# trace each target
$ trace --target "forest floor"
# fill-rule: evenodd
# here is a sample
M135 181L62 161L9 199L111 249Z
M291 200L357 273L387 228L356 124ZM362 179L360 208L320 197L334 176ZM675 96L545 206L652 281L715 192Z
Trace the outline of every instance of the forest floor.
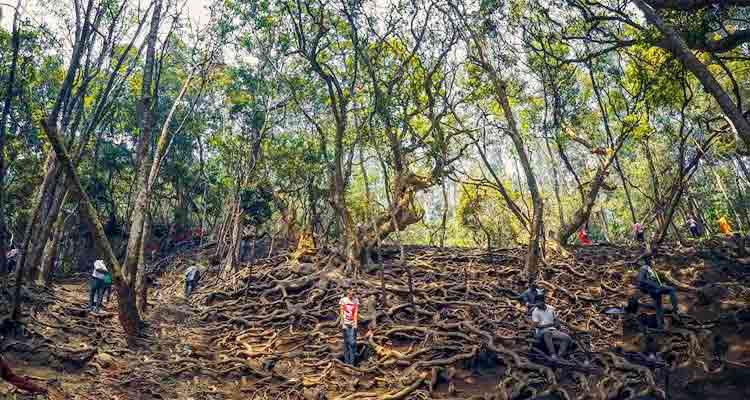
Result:
M115 299L98 313L87 313L88 279L84 275L55 283L51 288L29 287L25 292L29 306L24 309L24 324L0 341L0 351L15 373L28 376L50 390L50 399L449 399L625 399L652 393L662 399L668 374L671 399L750 399L750 267L747 260L732 257L724 240L711 240L694 247L672 245L661 248L655 266L677 289L683 318L680 324L669 320L665 331L649 331L662 352L655 363L641 356L644 340L637 317L604 314L608 307L625 305L633 290L637 267L629 264L640 252L635 247L601 245L577 249L568 256L548 256L540 281L566 330L581 344L567 361L551 361L530 347L532 327L524 307L512 297L524 289L522 249L491 250L406 247L406 267L400 264L396 247L385 250L382 263L360 271L356 280L361 302L359 340L362 361L354 368L341 363L342 342L336 318L344 274L339 258L324 251L307 254L298 262L287 252L246 264L234 275L210 267L190 300L183 298L183 271L191 264L209 265L211 249L189 251L167 257L149 268L158 278L150 293L143 336L134 347L128 347L117 319ZM0 399L33 399L4 383L0 383ZM716 343L727 343L726 357L714 357ZM411 304L407 270L411 271L415 301ZM0 299L9 298L0 288Z

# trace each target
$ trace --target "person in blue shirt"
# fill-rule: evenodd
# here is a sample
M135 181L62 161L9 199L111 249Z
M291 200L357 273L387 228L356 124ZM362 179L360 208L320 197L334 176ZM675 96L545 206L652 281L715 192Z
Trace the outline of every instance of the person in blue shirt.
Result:
M543 290L538 288L537 287L533 278L530 278L528 282L528 289L523 292L518 296L518 300L526 304L529 314L536 305L536 300L538 296L543 296Z
M640 290L653 298L655 303L657 316L657 324L660 329L663 327L663 316L662 295L669 295L672 306L673 314L678 319L678 304L675 289L669 286L663 285L658 275L652 266L650 257L645 257L638 276L638 285Z

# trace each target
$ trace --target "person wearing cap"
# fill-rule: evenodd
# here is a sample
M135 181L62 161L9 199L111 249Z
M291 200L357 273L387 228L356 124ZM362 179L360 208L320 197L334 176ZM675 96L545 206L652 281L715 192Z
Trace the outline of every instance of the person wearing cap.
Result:
M102 290L104 287L104 281L105 275L108 271L108 270L103 260L96 260L94 263L94 268L90 285L90 299L89 306L91 310L96 311L101 303L101 298Z
M357 329L359 301L355 296L354 289L349 285L345 285L345 295L339 300L339 312L344 340L344 362L350 365L355 365L357 352Z
M545 296L542 294L536 296L536 306L532 312L532 320L536 325L535 334L536 340L543 340L548 352L552 359L556 359L564 356L569 345L572 341L571 337L566 333L558 329L559 323L556 317L556 311L554 307L545 304ZM557 352L554 345L556 341L560 343L560 348Z
M543 295L543 291L537 287L533 278L530 278L528 282L528 288L518 296L518 300L526 304L529 313L532 311L536 304L536 296Z

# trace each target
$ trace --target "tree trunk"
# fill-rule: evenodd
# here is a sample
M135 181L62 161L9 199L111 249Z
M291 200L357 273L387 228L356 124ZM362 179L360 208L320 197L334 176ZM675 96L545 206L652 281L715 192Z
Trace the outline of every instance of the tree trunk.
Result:
M63 212L58 212L51 234L52 240L48 240L45 246L42 259L40 266L39 280L45 285L49 284L51 276L65 229L65 216ZM63 205L68 197L67 190L62 202Z
M124 268L124 272L131 290L136 287L137 270L144 226L145 214L148 208L150 191L148 189L149 178L148 157L151 140L151 132L153 123L152 102L153 98L152 88L155 60L155 50L160 22L162 1L154 0L155 2L148 38L147 52L144 66L141 99L142 114L141 119L141 132L136 151L136 163L137 167L136 180L137 195L131 209L133 210L129 232Z
M140 330L141 321L136 302L135 293L125 280L121 266L113 251L98 217L97 213L81 183L74 166L67 153L52 121L42 121L42 127L60 162L69 177L72 192L80 199L81 213L92 231L96 245L105 262L111 266L113 283L118 293L119 320L129 339L133 339ZM14 307L14 315L18 312Z
M671 52L701 83L703 87L717 102L724 113L731 122L739 137L745 142L746 146L750 147L750 122L744 117L743 113L704 64L693 54L682 37L670 26L664 22L660 16L648 5L642 0L634 0L635 5L642 11L647 21L658 29L664 37L660 46Z
M15 10L12 25L12 30L11 43L12 49L11 64L6 85L6 93L3 106L2 114L0 118L0 281L5 282L7 273L8 272L6 255L7 249L7 230L5 218L5 156L5 142L7 121L11 111L11 107L14 91L17 62L20 44L18 25L19 10L22 2L19 0Z

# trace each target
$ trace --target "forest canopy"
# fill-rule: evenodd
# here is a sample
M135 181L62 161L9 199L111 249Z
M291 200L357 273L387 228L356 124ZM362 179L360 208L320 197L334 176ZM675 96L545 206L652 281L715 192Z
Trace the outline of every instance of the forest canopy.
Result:
M737 231L750 227L748 158L750 145L748 109L750 42L747 2L727 0L480 1L406 0L226 0L207 4L207 21L195 25L183 0L75 0L16 5L3 2L0 26L0 177L0 275L8 274L7 251L18 248L20 256L13 259L17 289L23 280L48 282L56 275L89 270L98 257L110 264L120 300L120 319L130 333L138 329L137 289L143 280L144 259L154 252L178 247L187 240L218 243L217 258L229 270L239 268L246 241L267 237L288 247L334 248L352 265L367 261L383 243L492 248L527 246L526 270L534 275L547 246L576 244L578 232L585 228L589 239L613 242L631 240L634 223L645 225L649 242L657 243L686 236L685 221L694 217L706 232L716 232L718 219L724 216Z

